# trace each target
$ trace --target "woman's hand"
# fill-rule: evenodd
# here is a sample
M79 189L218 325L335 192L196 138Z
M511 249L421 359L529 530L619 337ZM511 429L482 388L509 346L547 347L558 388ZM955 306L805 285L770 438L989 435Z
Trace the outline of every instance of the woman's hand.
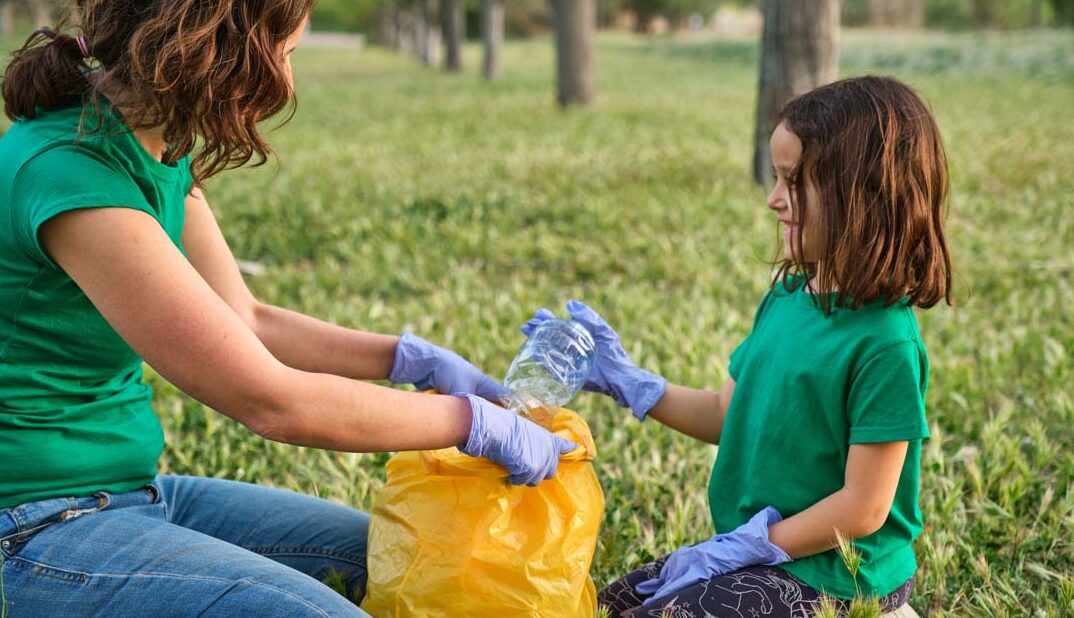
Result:
M491 401L498 401L507 390L458 354L435 345L411 333L403 333L396 348L394 363L389 376L390 381L397 384L412 384L421 391L431 388L442 394L465 393L472 393Z
M513 484L537 485L542 481L553 477L557 469L559 457L576 449L579 445L554 434L532 422L476 396L459 394L469 400L473 414L471 428L467 442L459 447L461 452L474 457L485 457L504 467L510 474L508 480Z
M640 595L651 595L646 605L669 596L694 584L751 566L760 565L773 565L788 562L792 559L784 550L769 541L768 528L782 519L780 513L773 507L769 506L758 513L745 524L729 533L714 536L708 540L693 546L685 546L672 553L665 562L658 577L640 583L635 588Z
M566 306L569 315L588 329L596 343L596 359L592 370L583 388L610 396L622 407L629 407L639 420L643 420L650 410L663 396L668 382L662 377L637 367L624 350L617 334L600 315L580 301L570 300ZM539 309L531 320L521 327L523 334L529 336L537 325L556 316L548 309Z

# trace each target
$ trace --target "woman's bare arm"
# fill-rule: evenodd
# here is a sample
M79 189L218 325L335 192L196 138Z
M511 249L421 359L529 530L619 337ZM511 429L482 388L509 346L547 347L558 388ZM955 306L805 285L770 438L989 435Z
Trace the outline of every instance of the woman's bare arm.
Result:
M53 218L41 227L40 238L48 254L69 274L123 339L165 378L196 399L242 423L267 438L294 444L350 451L377 451L439 448L465 443L470 427L470 409L465 399L403 392L327 374L297 370L282 363L267 349L242 317L222 299L174 245L154 218L143 212L124 208L94 208L67 212Z
M377 334L335 325L304 314L258 301L246 286L233 255L217 223L209 204L200 190L195 189L185 202L186 216L182 238L188 260L211 287L241 318L275 357L287 366L305 371L330 374L356 379L385 379L392 369L398 336Z

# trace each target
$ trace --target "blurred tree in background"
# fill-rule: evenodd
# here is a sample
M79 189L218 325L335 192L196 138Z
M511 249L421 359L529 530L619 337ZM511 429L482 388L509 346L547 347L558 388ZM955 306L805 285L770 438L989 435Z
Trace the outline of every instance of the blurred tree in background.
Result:
M1031 27L1074 27L1074 0L842 0L842 24L851 27L919 27L955 30L985 28L1011 29ZM716 10L725 7L759 9L761 0L598 0L598 23L601 28L609 28L628 23L638 32L649 32L653 20L663 18L673 28L685 28L691 15L700 15L708 24ZM411 4L410 0L319 0L315 8L313 23L315 29L372 32L378 11L394 6ZM550 33L551 28L551 12L548 0L506 0L506 30L508 38ZM480 34L481 0L460 0L465 6L467 32L472 39ZM0 0L0 6L5 2L25 3L29 0Z
M311 21L314 29L330 31L370 31L373 25L378 12L390 3L383 0L317 0Z
M981 29L985 28L1006 29L1074 26L1074 0L842 0L842 25L852 27L920 27L950 30ZM699 15L708 25L717 9L732 7L759 10L762 0L597 0L598 24L601 28L621 27L626 22L639 32L649 32L651 23L658 18L666 20L672 29L685 28L691 15ZM312 19L314 29L324 31L363 32L373 36L385 13L412 10L418 0L318 0ZM36 25L55 24L63 8L69 6L73 0L0 0L0 35ZM549 0L505 0L505 27L507 37L514 38L551 33L551 12ZM475 39L480 35L481 0L459 0L465 11L465 30Z

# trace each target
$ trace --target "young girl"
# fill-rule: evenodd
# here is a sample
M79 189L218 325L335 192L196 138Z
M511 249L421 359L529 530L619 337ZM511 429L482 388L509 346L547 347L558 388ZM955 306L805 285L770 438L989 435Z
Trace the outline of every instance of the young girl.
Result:
M766 203L783 227L784 260L757 311L752 331L730 356L729 378L718 393L673 385L633 365L608 323L586 306L572 300L568 312L595 333L599 355L587 388L609 394L641 420L649 416L680 432L720 447L707 491L716 535L632 572L599 594L614 616L652 617L671 616L809 616L818 606L822 593L843 600L862 595L878 598L886 612L906 603L917 565L911 543L923 527L918 502L920 444L928 435L924 405L929 363L912 309L950 300L951 268L941 220L948 187L946 161L939 131L927 105L907 86L891 78L863 77L836 82L801 96L787 104L770 141L776 184ZM853 541L862 562L854 578L835 549L839 537ZM551 314L542 309L523 331Z
M460 356L409 334L395 337L347 329L258 301L249 293L201 188L206 178L270 153L256 123L285 108L293 93L290 56L303 31L313 0L78 0L78 36L41 29L15 54L3 77L5 112L16 122L0 141L0 575L5 605L17 616L365 616L361 609L320 582L333 572L345 582L349 597L361 599L365 581L367 516L357 510L306 495L225 480L155 474L164 436L142 377L142 359L184 392L274 441L345 451L386 451L454 446L504 465L515 483L536 484L555 473L559 455L577 446L490 403L503 389ZM361 380L386 378L447 394L430 396L377 386Z

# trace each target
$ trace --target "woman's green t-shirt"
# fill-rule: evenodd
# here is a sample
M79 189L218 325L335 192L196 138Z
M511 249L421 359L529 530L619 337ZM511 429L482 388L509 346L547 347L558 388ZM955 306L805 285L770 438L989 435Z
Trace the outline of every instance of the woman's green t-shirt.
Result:
M185 198L192 186L188 157L168 166L150 156L107 102L100 117L92 108L72 108L42 113L31 120L17 120L0 140L0 315L0 477L0 508L52 497L85 495L98 491L123 492L142 486L152 480L163 445L163 429L150 407L151 388L142 381L142 360L116 333L72 279L51 260L39 241L38 232L44 222L63 212L81 208L116 207L142 210L155 218L180 250ZM84 119L86 130L78 131ZM92 130L103 121L100 131Z
M917 568L912 543L923 527L918 503L921 441L928 436L924 400L928 382L928 359L912 309L903 301L889 307L877 302L857 309L837 308L827 318L809 293L800 284L791 292L778 283L758 307L752 332L732 354L728 372L737 383L726 417L708 491L712 519L718 533L731 531L771 504L787 519L842 488L850 444L906 441L910 442L889 517L877 532L852 542L863 558L855 581L835 549L780 565L812 587L835 597L850 599L858 595L884 597L912 577Z

